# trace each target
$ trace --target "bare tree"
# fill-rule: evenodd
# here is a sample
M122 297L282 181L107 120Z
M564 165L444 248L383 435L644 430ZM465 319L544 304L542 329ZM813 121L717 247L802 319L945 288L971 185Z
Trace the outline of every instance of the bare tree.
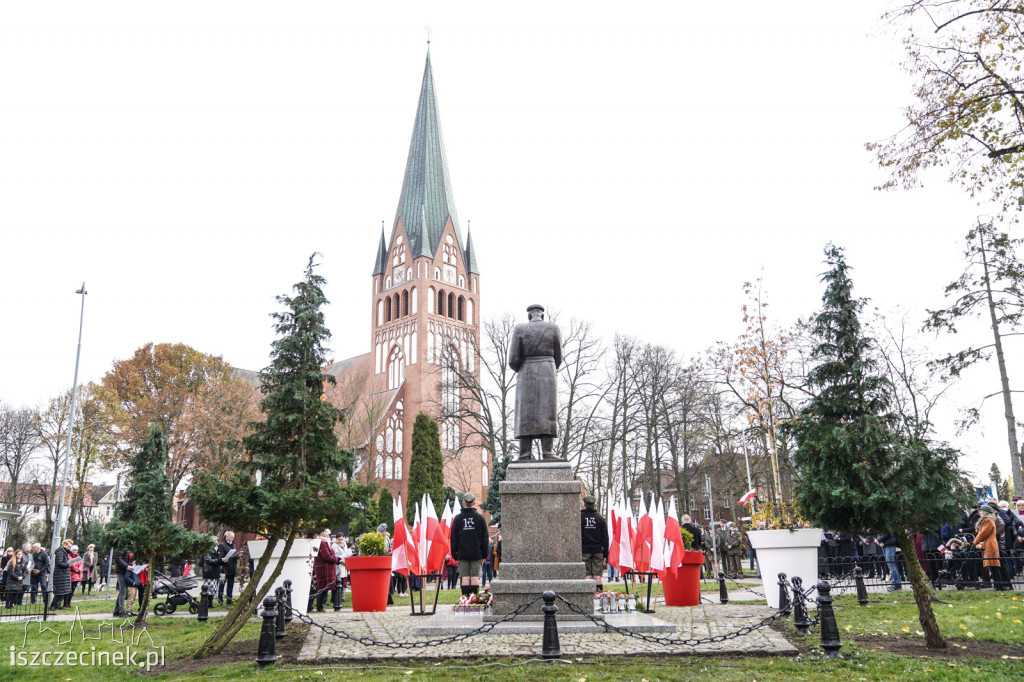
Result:
M563 363L558 373L560 386L559 413L560 441L557 448L562 458L573 463L574 471L578 473L591 440L601 405L609 387L602 379L601 372L604 353L600 340L596 338L591 323L573 318L570 322L568 332L563 335Z
M9 482L4 501L5 506L12 508L16 505L17 488L24 469L28 465L40 443L35 426L35 414L31 409L25 408L16 409L4 404L0 404L0 458Z

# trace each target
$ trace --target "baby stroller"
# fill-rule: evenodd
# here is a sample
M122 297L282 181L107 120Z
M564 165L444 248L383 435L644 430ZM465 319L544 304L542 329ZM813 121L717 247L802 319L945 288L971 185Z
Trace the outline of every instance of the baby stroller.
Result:
M935 584L936 589L940 590L947 586L954 586L958 590L963 590L966 585L974 582L970 574L967 558L971 546L964 537L956 537L951 539L941 548L943 559Z
M198 613L199 604L198 600L191 596L188 591L197 587L198 579L194 573L179 578L169 578L158 571L154 571L157 577L152 589L152 597L167 596L166 602L154 604L154 613L159 616L174 613L177 607L188 604L189 613L194 614Z

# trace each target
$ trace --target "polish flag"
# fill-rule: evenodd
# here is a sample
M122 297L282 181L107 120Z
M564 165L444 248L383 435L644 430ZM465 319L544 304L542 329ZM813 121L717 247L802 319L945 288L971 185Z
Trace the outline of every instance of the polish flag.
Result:
M652 498L650 510L650 514L652 521L651 552L651 570L655 572L660 576L664 574L666 567L664 548L665 548L664 533L665 526L663 509L660 498L656 499L652 492Z
M415 543L406 523L402 508L400 494L397 501L393 500L393 517L395 533L392 549L392 570L407 576L411 570L414 574L418 573L417 553Z
M621 530L619 521L622 517L618 508L618 503L616 500L612 505L609 511L609 516L611 528L611 535L608 561L609 565L619 568L620 564L620 556Z
M425 533L425 524L421 519L421 507L419 503L415 503L414 524L413 523L412 535L415 539L416 545L416 561L418 570L416 574L419 575L423 574L426 564L427 551Z
M443 570L446 557L449 552L449 534L448 530L450 526L445 524L444 519L438 522L432 501L428 494L427 499L427 519L432 522L433 530L432 535L428 528L428 537L431 543L427 559L427 574ZM445 514L448 514L448 507L444 504Z
M667 552L669 571L674 574L677 568L682 562L685 550L684 546L681 539L681 527L679 521L677 512L676 497L673 495L666 518L665 529L664 536L667 542Z
M641 494L639 505L636 535L633 547L634 553L633 557L635 570L639 572L649 572L651 567L651 542L653 534L653 523Z
M738 500L738 504L741 505L746 503L756 497L756 489L751 489Z
M190 563L186 563L183 570L183 577L185 577L189 576L192 572L192 568Z
M619 527L618 536L618 553L619 559L617 565L620 571L624 573L634 568L632 536L630 525L632 516L625 513L617 517Z

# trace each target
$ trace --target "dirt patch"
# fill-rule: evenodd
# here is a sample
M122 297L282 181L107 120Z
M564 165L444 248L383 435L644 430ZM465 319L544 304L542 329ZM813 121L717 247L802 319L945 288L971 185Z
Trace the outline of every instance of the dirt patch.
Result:
M945 660L957 660L971 658L1000 659L1004 656L1020 658L1024 656L1020 645L983 641L947 639L947 649L928 649L923 638L873 636L875 635L852 636L844 632L840 635L843 643L853 642L862 650L876 651L920 658L929 658ZM770 627L782 634L797 648L800 654L807 654L820 648L819 640L796 636L790 623L775 621Z
M167 662L165 666L153 669L151 674L173 673L178 674L190 674L199 672L210 667L240 662L254 663L257 653L257 641L233 642L226 647L223 652L213 657L201 659L185 658ZM277 664L295 664L309 630L309 624L294 623L288 627L285 637L276 643Z

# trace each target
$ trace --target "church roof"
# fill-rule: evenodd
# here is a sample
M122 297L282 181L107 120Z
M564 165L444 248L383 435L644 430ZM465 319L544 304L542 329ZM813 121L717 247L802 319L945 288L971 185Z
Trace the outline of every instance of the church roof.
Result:
M436 254L447 220L451 218L461 251L463 245L450 180L440 123L430 56L428 50L419 100L395 224L401 219L408 238L412 258L426 256L432 258Z
M387 260L388 250L385 239L383 226L382 224L382 229L378 252L375 263L375 267L372 275L376 276L385 272L387 265Z
M473 247L471 231L467 228L467 237L463 261L466 265L468 272L475 274L480 274L475 256L475 251Z

